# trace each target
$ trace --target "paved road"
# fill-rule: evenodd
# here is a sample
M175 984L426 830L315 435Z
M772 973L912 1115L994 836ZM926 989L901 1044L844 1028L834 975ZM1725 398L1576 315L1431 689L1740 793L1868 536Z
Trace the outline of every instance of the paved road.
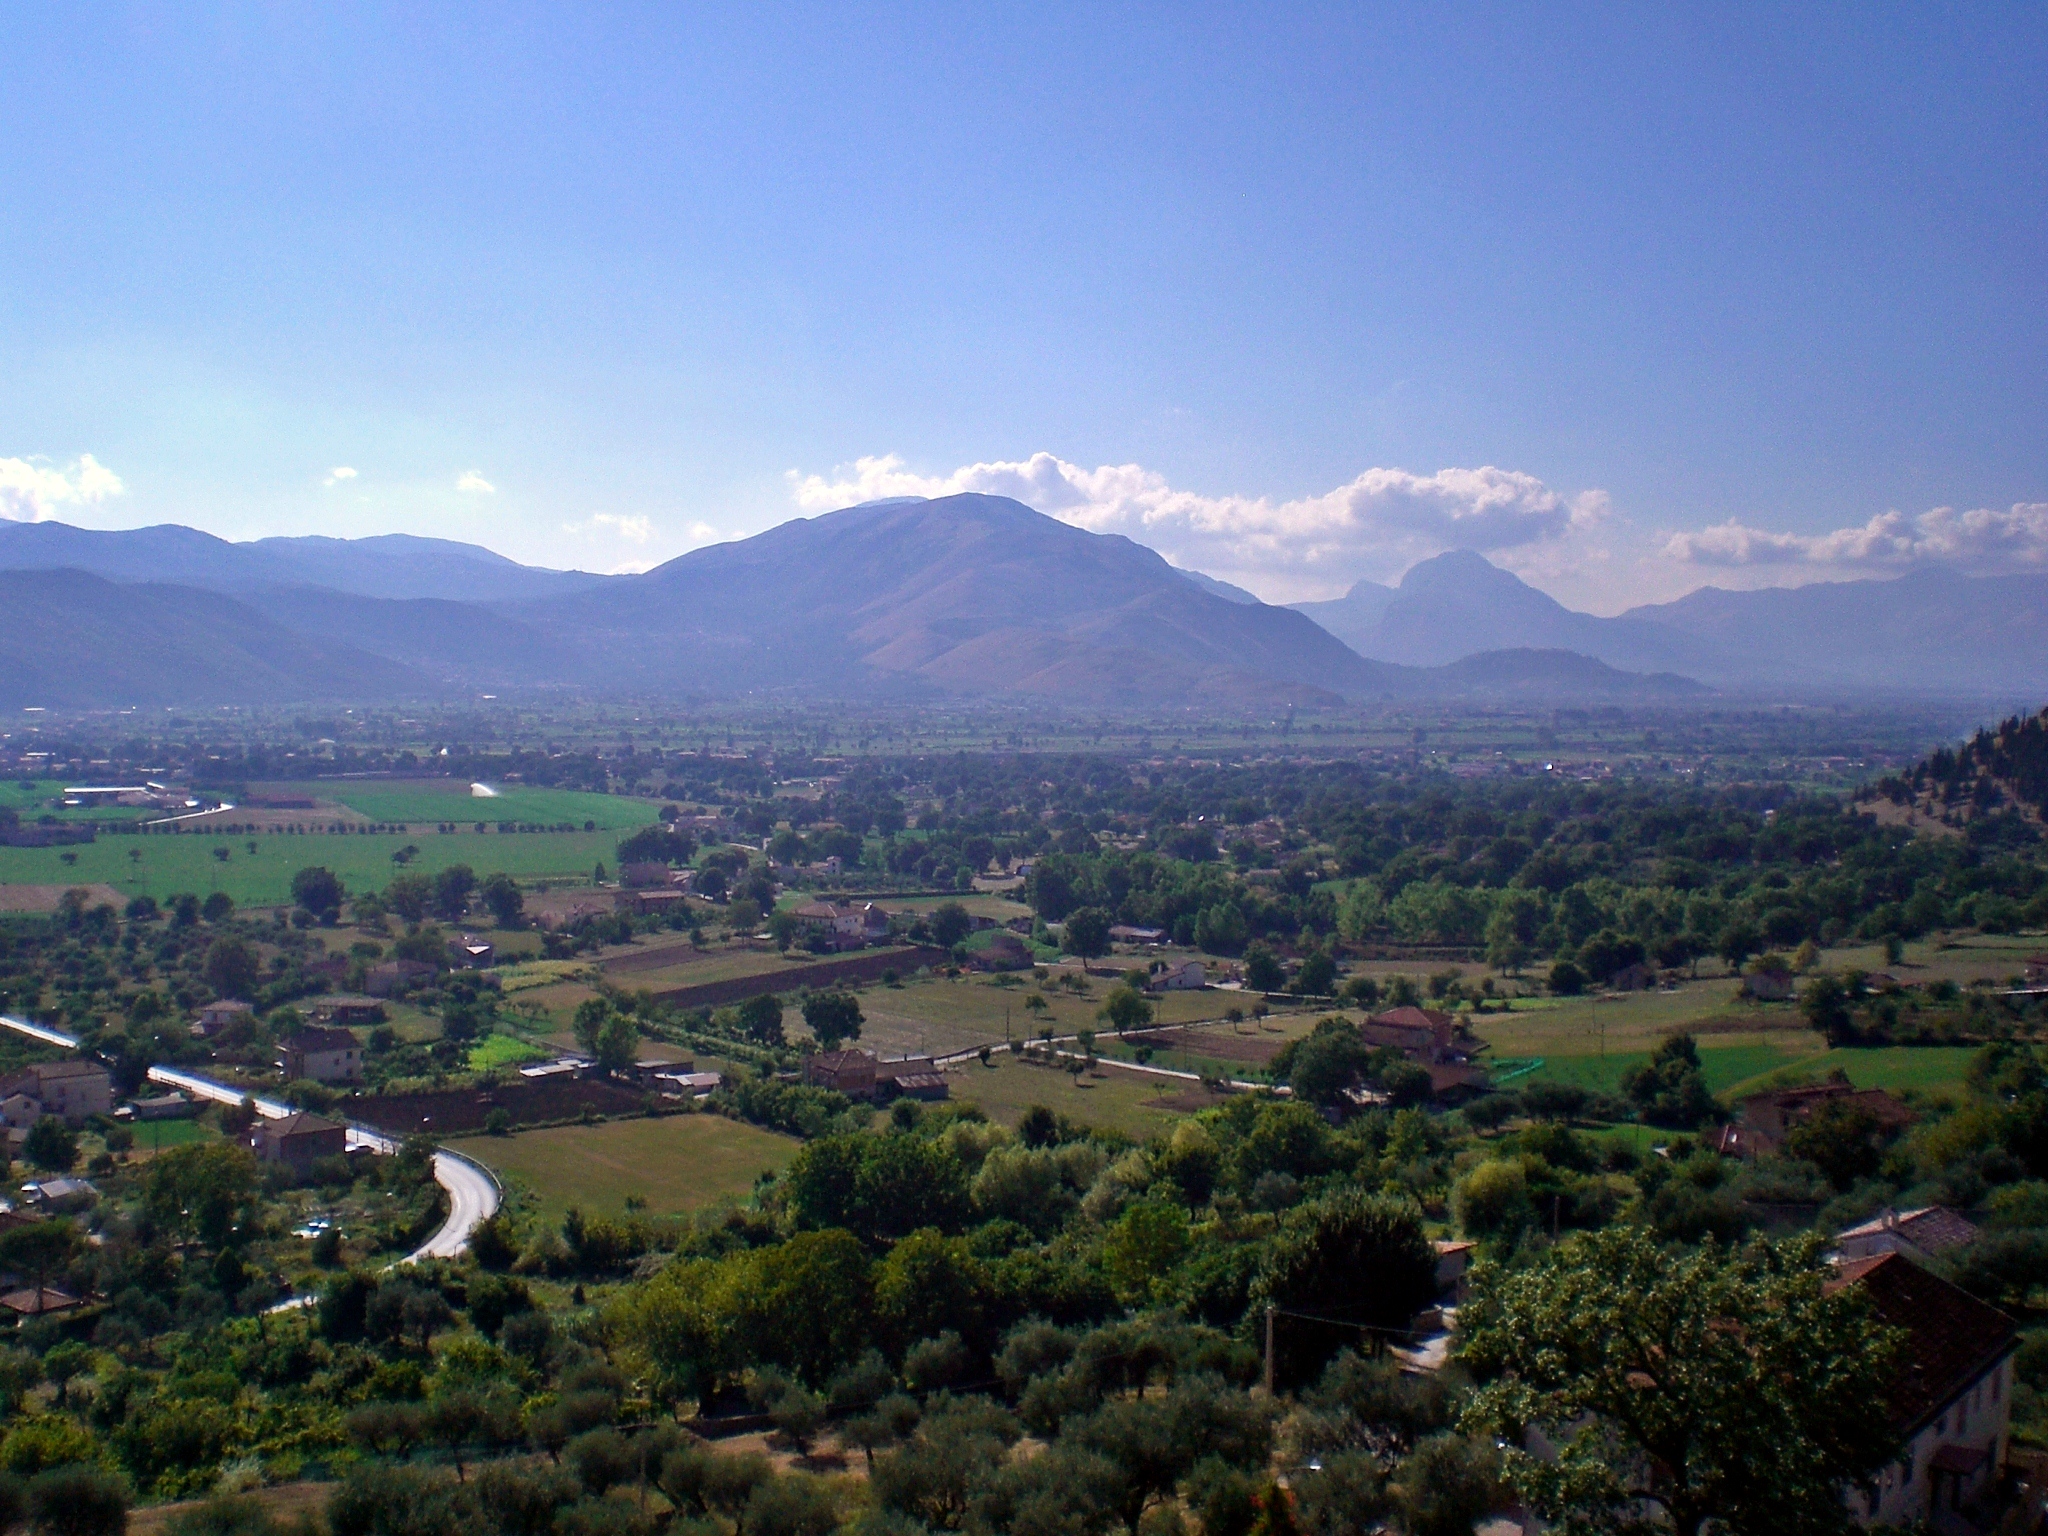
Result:
M447 1220L405 1262L431 1258L454 1258L466 1248L477 1227L497 1211L501 1194L492 1176L476 1163L456 1153L438 1151L434 1160L435 1179L449 1194L450 1210ZM246 1090L177 1069L158 1066L148 1069L148 1080L219 1103L240 1104L248 1095ZM13 1016L0 1015L0 1026L65 1049L77 1048L78 1039ZM350 1125L347 1135L347 1145L388 1154L397 1151L398 1139L364 1126ZM259 1096L252 1099L258 1113L266 1118L280 1118L293 1112L289 1104Z

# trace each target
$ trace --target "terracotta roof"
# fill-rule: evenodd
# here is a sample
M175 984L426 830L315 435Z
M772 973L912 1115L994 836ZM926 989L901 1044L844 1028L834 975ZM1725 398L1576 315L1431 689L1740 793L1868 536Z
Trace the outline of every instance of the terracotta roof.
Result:
M1437 1030L1452 1023L1454 1017L1449 1013L1412 1006L1402 1006L1371 1017L1370 1022L1381 1025Z
M1978 1227L1959 1213L1940 1205L1901 1212L1886 1211L1876 1218L1837 1234L1838 1241L1893 1232L1924 1252L1931 1254L1970 1243L1978 1234Z
M345 1125L305 1111L299 1111L283 1117L262 1122L260 1128L266 1134L277 1139L303 1134L314 1134L346 1129Z
M35 1064L25 1069L25 1075L33 1075L39 1079L58 1079L73 1078L91 1075L106 1075L107 1069L97 1062L75 1059L67 1059L54 1062Z
M355 1050L360 1048L360 1042L348 1029L338 1027L304 1026L279 1041L280 1048L314 1053Z
M1909 1334L1890 1396L1891 1415L1902 1435L1909 1435L2018 1345L2017 1333L2012 1318L1894 1253L1843 1263L1825 1288L1831 1293L1853 1283L1862 1287L1878 1320Z
M32 1316L74 1309L82 1305L80 1299L56 1288L46 1287L40 1289L26 1288L0 1296L0 1306L21 1315Z

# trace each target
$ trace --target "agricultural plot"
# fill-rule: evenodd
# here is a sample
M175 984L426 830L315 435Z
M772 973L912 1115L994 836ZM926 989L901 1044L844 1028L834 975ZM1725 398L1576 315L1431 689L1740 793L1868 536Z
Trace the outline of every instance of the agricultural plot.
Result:
M890 1055L963 1050L1007 1040L1036 1038L1049 1029L1058 1036L1101 1027L1096 1016L1111 985L1101 978L1091 978L1083 995L1050 983L1037 983L1025 972L1014 985L997 985L1004 978L912 976L894 987L875 985L858 990L865 1017L862 1044ZM1209 992L1177 992L1154 1000L1158 1022L1176 1024L1218 1019L1235 995ZM1035 994L1044 999L1043 1012L1029 1009L1026 999Z
M1977 1048L1973 1047L1890 1047L1842 1047L1805 1057L1792 1066L1739 1082L1730 1090L1732 1095L1756 1092L1769 1087L1820 1080L1841 1069L1858 1088L1882 1088L1897 1092L1936 1094L1961 1086Z
M621 831L649 824L657 819L661 802L622 796L518 785L494 785L495 795L476 795L469 783L453 780L399 780L358 783L320 782L251 786L251 793L266 798L305 798L333 801L377 823L488 822L511 821L549 826L568 823L580 828L589 820L600 831Z
M1709 1091L1719 1095L1789 1067L1802 1068L1819 1057L1819 1037L1807 1036L1804 1044L1796 1040L1698 1041L1702 1069ZM1650 1059L1650 1051L1633 1051L1594 1055L1546 1057L1540 1069L1515 1077L1508 1086L1519 1088L1538 1082L1568 1083L1595 1092L1618 1094L1623 1077L1632 1068Z
M556 1221L572 1206L594 1213L618 1214L629 1194L645 1199L651 1215L680 1215L751 1191L760 1173L782 1171L801 1144L795 1140L715 1114L610 1120L602 1123L526 1131L503 1137L477 1136L450 1143L536 1198L544 1220Z
M986 1067L974 1062L947 1074L952 1097L979 1105L992 1120L1014 1127L1027 1108L1041 1104L1082 1124L1122 1133L1142 1140L1169 1128L1188 1112L1180 1103L1193 1090L1202 1108L1209 1100L1195 1084L1107 1067L1075 1078L1060 1067L1032 1064L1007 1054L997 1054Z
M75 885L105 884L128 898L145 894L160 900L178 892L225 892L242 907L287 904L292 876L301 868L318 865L332 869L350 890L381 890L397 872L432 874L453 864L468 864L480 877L500 871L523 880L586 878L595 864L616 862L617 832L514 834L422 831L410 834L262 834L246 837L206 834L114 836L67 848L0 848L0 884ZM394 863L392 855L414 848L405 864Z

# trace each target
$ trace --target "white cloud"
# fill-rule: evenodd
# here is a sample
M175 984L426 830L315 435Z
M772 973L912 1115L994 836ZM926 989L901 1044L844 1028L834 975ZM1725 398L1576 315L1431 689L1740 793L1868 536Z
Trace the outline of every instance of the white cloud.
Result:
M94 505L109 497L124 494L125 487L119 476L85 453L65 469L54 468L40 456L28 458L0 458L0 516L17 521L40 521L55 515L55 508L66 505Z
M578 537L605 534L639 544L645 544L653 534L652 521L646 516L631 516L597 513L584 522L562 524L563 533Z
M336 466L331 469L323 482L325 486L332 487L358 477L358 471L352 467L344 466Z
M591 518L592 524L611 529L618 537L638 543L646 543L652 532L651 520L645 516L626 516L598 513Z
M1384 577L1442 549L1518 550L1588 529L1608 516L1608 498L1597 489L1569 497L1528 474L1491 467L1445 469L1428 476L1378 467L1323 495L1278 502L1263 497L1207 496L1175 489L1158 473L1133 464L1089 470L1042 452L1025 461L977 463L940 475L916 475L896 455L863 458L831 477L788 473L792 495L805 511L825 511L895 495L944 496L968 491L1004 495L1092 532L1121 533L1157 549L1173 562L1292 597L1337 593L1361 576Z
M496 489L479 471L472 469L465 472L457 478L455 489L459 492L473 494L494 494Z
M1666 556L1688 564L1718 566L1792 565L1894 569L1934 563L1981 571L2048 568L2048 503L2017 503L2008 510L1935 508L1910 519L1895 509L1872 517L1863 525L1812 535L1758 529L1733 520L1698 531L1673 534L1663 546Z

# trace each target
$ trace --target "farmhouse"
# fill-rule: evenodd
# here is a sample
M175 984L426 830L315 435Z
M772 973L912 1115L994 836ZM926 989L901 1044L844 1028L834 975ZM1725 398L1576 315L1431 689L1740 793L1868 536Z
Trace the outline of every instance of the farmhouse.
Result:
M1831 1292L1857 1285L1868 1298L1877 1321L1905 1332L1907 1340L1887 1403L1898 1446L1896 1457L1866 1487L1847 1492L1850 1506L1863 1523L1905 1528L1923 1522L1948 1530L1996 1483L2007 1450L2014 1355L2020 1339L2011 1318L1893 1252L1843 1263L1826 1288Z
M1162 929L1129 925L1112 925L1107 932L1113 942L1131 945L1144 946L1158 945L1164 942L1167 934Z
M1202 962L1190 959L1157 963L1147 982L1147 990L1160 992L1194 990L1203 990L1207 985L1206 970Z
M263 1161L285 1164L302 1175L316 1160L344 1154L346 1147L346 1125L302 1111L276 1119L259 1119L250 1130L249 1145Z
M414 986L430 981L438 972L433 964L409 959L394 959L381 962L367 972L364 983L365 992L370 996L382 999L402 994Z
M203 1005L198 1011L192 1033L203 1036L212 1034L254 1016L253 1004L237 999L222 999Z
M1967 1245L1978 1236L1978 1226L1956 1211L1940 1206L1929 1206L1903 1212L1887 1209L1875 1218L1837 1234L1836 1243L1842 1258L1849 1260L1869 1258L1884 1253L1900 1253L1918 1259L1930 1259L1946 1251Z
M1405 1005L1368 1018L1360 1027L1361 1037L1368 1046L1397 1049L1420 1064L1465 1062L1485 1049L1485 1043L1465 1029L1451 1013Z
M80 1125L92 1115L110 1113L113 1105L111 1077L106 1069L95 1062L74 1059L33 1065L0 1082L0 1117L10 1126L31 1124L43 1114L55 1115L71 1125ZM17 1106L16 1100L28 1101Z
M805 1082L845 1094L850 1098L887 1102L901 1096L925 1099L944 1099L950 1094L946 1079L929 1056L883 1061L862 1050L819 1052L806 1063Z
M1841 1103L1869 1114L1881 1130L1902 1129L1914 1121L1913 1110L1891 1094L1879 1089L1859 1090L1846 1082L1830 1082L1808 1086L1767 1091L1745 1098L1737 1104L1737 1125L1744 1134L1724 1150L1739 1156L1754 1156L1777 1151L1789 1130L1806 1121L1825 1104Z
M362 1047L356 1037L346 1029L308 1026L278 1042L278 1067L286 1081L307 1080L318 1082L353 1082L362 1080Z
M664 886L614 892L614 911L635 915L655 914L687 908L687 895L683 890Z
M1625 992L1650 989L1657 985L1657 973L1654 968L1642 962L1636 962L1616 972L1609 980L1609 990Z
M889 934L888 914L872 903L840 903L813 901L792 908L791 915L807 932L811 941L820 946L834 950L855 949L886 940Z
M871 1099L875 1090L877 1058L869 1053L856 1050L819 1052L805 1063L805 1080L808 1084L836 1091L854 1099Z
M21 1317L37 1317L72 1311L84 1305L80 1298L58 1288L45 1286L25 1288L0 1295L0 1307Z
M1792 999L1795 992L1795 980L1790 972L1777 970L1754 971L1744 979L1744 990L1752 997L1760 1001L1784 1001Z

